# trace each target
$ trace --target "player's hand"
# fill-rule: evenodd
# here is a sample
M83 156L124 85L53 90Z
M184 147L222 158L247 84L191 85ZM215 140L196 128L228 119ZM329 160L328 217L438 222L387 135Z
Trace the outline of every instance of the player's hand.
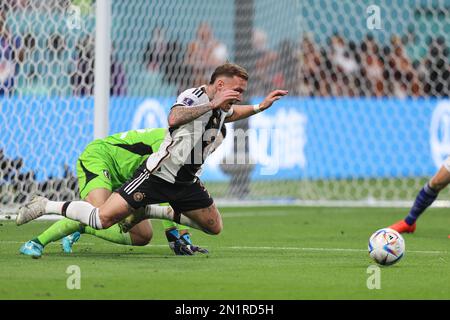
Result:
M227 112L231 109L232 105L236 103L237 102L233 102L227 105L223 106L220 107L220 108L222 111Z
M235 103L240 101L240 93L236 91L232 90L222 90L224 91L217 92L214 97L211 101L211 108L214 109L220 108L224 111L228 111L231 107Z
M260 107L261 111L268 109L274 102L278 100L289 93L288 92L287 90L275 90L270 93L266 97L262 103L260 103Z
M173 250L176 255L194 255L194 251L192 250L191 246L186 244L181 240L179 239L174 242L174 246Z

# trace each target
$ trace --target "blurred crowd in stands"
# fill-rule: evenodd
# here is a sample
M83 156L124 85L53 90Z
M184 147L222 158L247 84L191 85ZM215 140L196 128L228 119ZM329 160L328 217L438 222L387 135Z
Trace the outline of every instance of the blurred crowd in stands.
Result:
M449 48L443 36L429 34L426 48L416 42L416 36L413 32L401 36L393 35L388 43L380 43L369 33L360 41L348 40L343 34L331 34L326 43L318 43L313 35L303 34L299 41L282 40L273 47L269 46L269 38L264 30L254 29L249 49L252 63L247 67L250 73L249 94L254 95L263 95L273 88L287 88L292 95L330 97L336 96L393 97L448 97L450 92L450 77ZM24 36L13 34L9 31L6 21L6 16L13 2L15 10L25 7L28 0L0 0L1 11L0 18L0 95L16 94L18 75L25 73L26 84L33 84L33 88L21 92L30 93L48 89L48 84L41 84L41 89L36 83L44 71L56 74L53 86L62 86L65 78L71 94L82 96L93 94L94 72L94 34L79 38L71 59L63 59L68 44L60 34L49 34L46 53L36 52L36 40L31 33ZM167 37L165 28L157 27L152 30L147 44L140 44L143 69L147 72L160 74L164 82L179 89L197 86L208 82L209 76L216 66L227 61L233 61L228 47L215 37L213 28L205 22L199 24L193 39L187 43ZM127 95L127 76L125 62L117 58L113 49L111 60L111 95ZM410 55L419 45L424 49L422 55ZM40 54L40 58L34 57L34 61L42 60L38 63L31 63L27 68L26 60ZM58 61L71 61L69 66L57 65Z
M287 88L293 95L308 96L338 96L397 97L401 98L426 96L439 97L448 97L450 92L450 78L449 49L443 37L429 38L425 55L416 59L408 55L406 46L414 46L414 36L392 36L388 45L380 45L370 33L359 43L347 40L339 34L332 35L324 46L317 45L312 36L306 35L298 44L288 40L281 41L276 49L269 49L267 35L263 30L254 29L251 53L253 63L247 67L250 72L250 91L252 95L263 95L273 88ZM144 61L149 72L162 72L166 81L179 85L188 74L192 87L208 82L208 77L215 66L226 61L228 57L226 46L214 37L210 26L204 23L199 26L196 37L184 50L179 42L166 40L163 29L158 28L154 30L152 38L148 44L144 56Z
M412 37L405 36L401 38L397 36L392 36L388 45L381 46L369 33L361 43L346 40L343 36L336 34L328 39L326 47L319 47L310 37L305 37L302 41L300 47L299 73L301 77L300 95L313 96L373 96L378 97L391 96L400 98L425 96L440 97L448 97L450 92L450 77L449 50L443 37L429 38L425 56L418 59L414 59L408 55L406 47L414 45Z

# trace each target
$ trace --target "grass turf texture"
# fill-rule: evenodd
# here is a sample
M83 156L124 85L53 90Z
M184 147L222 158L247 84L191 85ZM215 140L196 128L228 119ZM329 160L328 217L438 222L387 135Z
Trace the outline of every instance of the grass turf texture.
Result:
M225 228L220 236L210 236L194 231L193 236L194 242L210 249L210 254L187 257L174 256L169 250L159 221L153 221L155 231L151 246L141 247L119 246L85 234L75 246L72 254L62 254L59 243L48 245L41 259L32 259L18 253L21 244L49 226L50 222L33 222L17 228L12 221L0 221L0 299L450 299L450 240L446 237L450 233L449 214L448 209L430 209L422 218L414 235L405 235L406 255L397 265L381 268L381 289L368 290L366 283L368 278L367 267L372 264L366 249L369 236L376 230L392 223L404 216L406 209L275 207L258 208L225 208L221 210ZM69 265L78 265L81 269L81 290L67 290L66 282L69 276L66 272Z

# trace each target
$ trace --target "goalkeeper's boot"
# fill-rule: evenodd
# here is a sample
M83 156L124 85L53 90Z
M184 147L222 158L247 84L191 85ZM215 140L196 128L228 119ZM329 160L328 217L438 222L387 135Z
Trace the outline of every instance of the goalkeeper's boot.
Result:
M189 245L191 250L194 252L199 252L205 254L209 253L210 252L206 249L192 244L192 241L188 232L186 232L180 236L181 241L182 241L187 245Z
M40 244L34 241L30 240L31 241L27 241L25 244L24 243L20 249L20 253L26 255L30 256L34 258L40 258L44 249L44 247Z
M16 223L18 226L26 223L30 221L38 218L44 215L46 205L49 200L47 198L40 196L34 196L30 202L25 205L20 207L17 214Z
M403 220L402 220L388 227L400 233L414 233L414 232L416 228L416 223L410 225Z
M77 231L72 234L67 236L62 239L62 243L61 243L63 251L66 253L72 253L72 248L73 244L79 240L81 235L80 232Z
M181 239L177 228L173 227L174 228L167 229L165 232L166 237L168 241L170 249L176 254L174 255L193 255L194 253L191 249L189 244L187 244Z

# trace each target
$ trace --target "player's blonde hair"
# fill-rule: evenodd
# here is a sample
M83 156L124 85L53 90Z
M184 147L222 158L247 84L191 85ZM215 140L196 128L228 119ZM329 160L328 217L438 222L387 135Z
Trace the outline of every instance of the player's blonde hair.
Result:
M221 76L232 77L236 76L248 81L249 77L248 73L245 68L242 67L236 64L230 63L226 63L222 65L221 65L216 68L211 76L210 83L211 84L213 84L218 77Z

